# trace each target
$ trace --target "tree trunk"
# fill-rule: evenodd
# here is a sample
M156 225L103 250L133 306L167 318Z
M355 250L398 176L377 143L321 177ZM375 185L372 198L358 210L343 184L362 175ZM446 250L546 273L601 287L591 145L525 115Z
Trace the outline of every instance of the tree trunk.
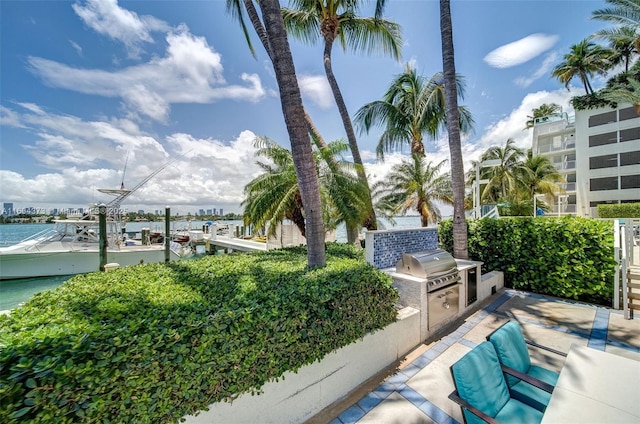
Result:
M297 80L292 56L286 34L278 0L261 0L259 4L261 9L271 50L271 56L278 85L284 117L290 139L293 158L305 212L308 263L310 267L326 265L325 240L325 233L324 229L318 177L310 141L307 123Z
M453 230L453 256L460 259L468 259L468 250L467 229L464 205L465 190L463 161L461 149L460 132L460 122L457 99L458 95L456 86L454 52L450 6L450 0L440 0L440 12L442 47L443 69L445 92L446 116L446 123L448 132L450 155L452 186L454 201Z
M366 185L369 199L368 206L369 212L365 222L369 230L373 230L377 229L377 224L372 202L370 189L357 143L352 123L345 103L334 74L332 70L331 55L333 40L325 40L324 55L324 64L325 72L340 114L347 137L347 138L356 168L357 175L362 182Z

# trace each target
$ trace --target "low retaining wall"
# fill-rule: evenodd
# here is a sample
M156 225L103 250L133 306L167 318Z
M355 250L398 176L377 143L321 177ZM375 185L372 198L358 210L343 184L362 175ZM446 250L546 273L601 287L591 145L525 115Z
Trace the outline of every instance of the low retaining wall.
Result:
M235 423L300 423L312 417L330 405L346 396L364 382L403 357L420 343L420 312L413 308L403 308L398 315L398 321L375 333L366 335L363 339L330 353L320 361L303 367L296 373L288 372L277 382L270 382L264 385L262 394L255 396L245 393L231 403L221 402L210 405L209 411L203 411L198 416L185 416L186 424Z

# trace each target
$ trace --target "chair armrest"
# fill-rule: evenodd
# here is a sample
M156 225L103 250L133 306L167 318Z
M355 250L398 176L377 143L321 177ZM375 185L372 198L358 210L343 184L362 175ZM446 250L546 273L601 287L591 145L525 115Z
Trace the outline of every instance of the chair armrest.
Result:
M529 340L525 340L526 343L537 348L539 348L556 354L565 357L567 356L567 354L563 352L554 349L537 343Z
M463 408L468 410L475 415L484 421L490 424L499 424L497 420L478 409L473 406L458 396L457 391L455 391L449 394L448 398L455 402Z
M523 381L549 393L552 393L554 389L554 386L547 383L538 379L502 364L501 365L503 372L513 376Z

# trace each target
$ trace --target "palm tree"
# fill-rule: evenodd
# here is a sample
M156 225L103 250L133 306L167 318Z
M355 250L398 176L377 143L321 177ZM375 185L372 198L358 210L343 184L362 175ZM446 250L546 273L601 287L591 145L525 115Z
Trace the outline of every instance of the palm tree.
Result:
M253 26L265 46L269 46L267 51L273 64L280 95L284 118L290 139L293 160L300 189L301 198L305 213L305 233L307 241L307 258L308 266L326 266L325 235L323 221L318 178L309 137L309 127L302 101L282 16L278 0L262 0L258 3L264 20L263 27L252 0L244 0L244 6L250 16ZM242 22L240 0L227 0L227 9Z
M501 200L505 201L509 198L509 194L513 192L517 189L517 176L521 174L522 160L525 154L523 150L517 147L513 139L508 139L504 147L496 146L490 148L481 157L482 162L489 160L499 160L499 165L481 169L481 175L485 178L489 179L489 182L483 191L481 197L484 200L497 202Z
M613 6L592 12L592 19L612 22L623 26L640 27L640 0L607 0L606 2Z
M532 200L535 194L542 194L550 196L563 192L563 189L557 184L564 179L559 173L556 168L547 157L537 155L533 156L532 150L528 150L526 158L521 167L517 168L516 183L520 188L524 196L516 194L514 197Z
M443 70L445 90L445 112L449 143L451 163L451 175L454 203L453 226L453 256L464 260L468 258L468 246L467 229L465 213L465 197L464 168L461 148L460 131L460 119L457 100L458 96L457 92L452 25L450 9L450 0L440 0L440 17L442 48Z
M334 42L338 41L345 51L348 47L355 51L366 51L370 53L377 49L399 60L401 54L401 32L398 24L383 19L382 15L386 0L376 0L375 17L365 18L357 16L362 2L357 0L291 0L292 8L283 8L282 13L288 33L293 37L313 45L320 37L324 41L323 60L326 75L339 111L359 177L369 187L352 123L338 83L332 68L332 51ZM365 225L371 229L376 229L375 216L372 205L369 206L370 214Z
M377 203L380 209L388 211L391 215L404 214L411 209L420 213L422 226L426 227L431 222L435 223L441 219L441 214L436 202L437 201L447 204L453 204L450 175L440 173L446 162L446 159L434 166L423 155L412 154L411 159L394 166L384 181L380 181L374 185L375 197L379 199Z
M337 39L345 51L348 47L356 51L363 50L371 52L378 48L398 60L401 54L401 41L400 28L398 24L382 19L382 12L386 0L376 0L376 12L375 17L365 18L357 16L361 2L354 0L291 0L292 8L282 8L285 25L289 34L293 37L313 45L320 37L324 43L323 60L326 74L344 126L355 163L362 166L362 161L350 117L336 78L333 72L331 55L334 43Z
M384 159L384 153L406 144L410 146L411 154L425 155L423 139L424 134L436 138L445 126L445 94L443 77L442 73L437 73L428 80L417 73L408 63L404 72L395 77L381 100L369 103L361 107L355 115L355 120L362 130L368 132L372 126L377 125L386 127L377 146L376 152L379 159ZM463 131L470 132L473 122L470 113L465 107L460 107L461 125ZM457 81L459 94L463 98L463 85L462 78L458 77Z
M579 77L584 87L587 94L592 94L594 91L588 78L597 73L604 75L610 64L609 58L611 54L610 51L586 39L571 47L570 52L564 55L564 61L557 65L552 71L551 75L557 78L559 82L564 83L567 90L571 81L575 76Z
M634 55L638 53L640 46L640 37L638 33L638 27L626 26L623 26L610 29L603 29L595 33L592 37L606 39L609 43L609 47L612 53L609 59L612 67L624 62L625 66L625 72L628 72L631 58Z
M243 202L245 223L258 227L269 226L268 235L274 235L277 225L285 219L291 220L305 237L305 214L291 152L267 137L258 137L253 144L258 149L255 155L268 159L268 162L257 162L264 172L247 184L244 191L245 198ZM343 142L332 142L324 149L319 149L314 152L314 158L318 172L323 209L322 213L324 225L328 229L334 229L341 221L350 224L361 221L366 210L363 206L366 202L367 191L353 171L352 164L336 160L336 156L341 156L349 147ZM328 165L327 154L333 155L333 163L339 163L339 169Z
M526 122L525 130L533 127L535 122L535 118L540 118L554 114L561 111L561 107L556 103L546 104L546 103L532 110L532 115L527 115L528 120Z

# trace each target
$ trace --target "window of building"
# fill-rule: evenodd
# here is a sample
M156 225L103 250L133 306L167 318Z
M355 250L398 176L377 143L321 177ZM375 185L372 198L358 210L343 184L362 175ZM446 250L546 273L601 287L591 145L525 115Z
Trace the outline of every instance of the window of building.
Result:
M609 154L611 155L596 156L589 158L589 169L597 169L613 167L617 167L618 165L617 154Z
M614 177L594 178L590 179L590 191L614 190L618 189L618 176Z
M635 107L630 107L623 109L619 110L619 121L627 120L637 118L639 117L638 113Z
M632 151L634 152L630 152L620 153L620 166L636 165L640 164L640 151Z
M617 132L610 132L608 133L600 134L589 136L589 147L593 147L603 145L612 144L617 142Z
M566 177L566 181L569 182L576 182L576 174L567 174Z
M640 188L640 173L639 175L635 175L623 176L621 178L621 189L629 189Z
M634 140L639 140L640 138L640 127L635 127L637 128L632 128L620 131L620 142L624 142Z
M610 123L616 122L617 118L616 115L616 111L607 112L589 117L589 127L593 127Z

